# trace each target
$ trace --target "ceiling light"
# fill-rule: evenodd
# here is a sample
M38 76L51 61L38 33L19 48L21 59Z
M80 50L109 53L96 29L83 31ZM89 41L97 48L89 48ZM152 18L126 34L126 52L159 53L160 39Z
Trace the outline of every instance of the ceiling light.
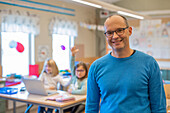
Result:
M132 17L139 19L144 19L144 17L142 16L137 15L125 12L121 11L117 11L118 14L120 14Z
M86 1L78 0L71 0L73 1L87 5L92 6L98 8L102 8L102 6L100 5L94 4Z

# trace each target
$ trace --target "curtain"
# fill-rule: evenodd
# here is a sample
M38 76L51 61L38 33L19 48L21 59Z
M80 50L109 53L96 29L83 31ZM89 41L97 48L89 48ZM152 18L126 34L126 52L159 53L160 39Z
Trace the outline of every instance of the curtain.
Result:
M67 35L75 37L77 37L77 31L78 33L77 28L77 23L73 21L71 21L67 19L60 17L53 17L51 21L50 20L49 29L51 35L54 34Z
M4 9L6 10L0 10L1 24L0 22L1 29L0 27L0 32L19 32L30 33L36 35L38 35L40 31L39 22L39 18L38 16L34 14L30 14L29 12L23 12L22 10L22 12L18 10L8 10Z

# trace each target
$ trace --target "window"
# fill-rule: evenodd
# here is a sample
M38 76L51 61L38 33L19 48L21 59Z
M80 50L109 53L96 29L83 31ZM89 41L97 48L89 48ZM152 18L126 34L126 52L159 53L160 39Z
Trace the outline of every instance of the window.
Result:
M15 73L18 75L28 75L29 73L29 64L33 64L35 63L34 48L34 35L30 35L26 33L16 32L1 32L1 53L2 57L1 58L3 77L10 74Z
M60 71L61 70L70 69L70 48L74 46L74 37L73 37L66 35L53 34L52 38L53 37L52 45L53 51L53 52L52 56L56 63Z

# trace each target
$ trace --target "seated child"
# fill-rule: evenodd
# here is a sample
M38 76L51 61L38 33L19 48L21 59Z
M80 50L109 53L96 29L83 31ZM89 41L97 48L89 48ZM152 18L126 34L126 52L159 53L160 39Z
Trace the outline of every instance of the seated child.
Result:
M52 59L47 59L44 64L43 69L41 73L39 78L37 79L41 79L39 80L43 81L44 85L46 89L50 89L52 90L57 89L57 83L59 83L63 86L65 86L69 85L70 81L67 83L64 82L62 77L59 73L59 70L54 60ZM48 113L52 113L53 111L53 109L49 108L48 109L46 112L45 107L43 107L39 106L38 109L38 113L45 113L43 112Z
M71 66L72 80L70 85L68 89L68 92L72 94L82 95L86 95L87 87L87 81L88 69L86 64L82 62L80 62L75 66L74 67L75 63L75 55L79 50L75 48L77 47L72 47L74 48L71 48L72 55L71 60ZM74 107L73 108L71 113L80 113L84 111L85 107L85 103L81 103L83 104L80 104Z

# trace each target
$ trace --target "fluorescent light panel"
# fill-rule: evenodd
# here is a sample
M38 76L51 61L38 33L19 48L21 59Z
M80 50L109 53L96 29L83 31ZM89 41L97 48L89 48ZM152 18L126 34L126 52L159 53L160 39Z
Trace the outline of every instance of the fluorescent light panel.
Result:
M102 8L102 6L100 5L95 4L88 2L80 0L71 0L73 1L87 5L92 6L98 8Z
M117 11L118 14L120 14L132 17L139 19L144 19L144 17L137 15L125 12L121 11Z

